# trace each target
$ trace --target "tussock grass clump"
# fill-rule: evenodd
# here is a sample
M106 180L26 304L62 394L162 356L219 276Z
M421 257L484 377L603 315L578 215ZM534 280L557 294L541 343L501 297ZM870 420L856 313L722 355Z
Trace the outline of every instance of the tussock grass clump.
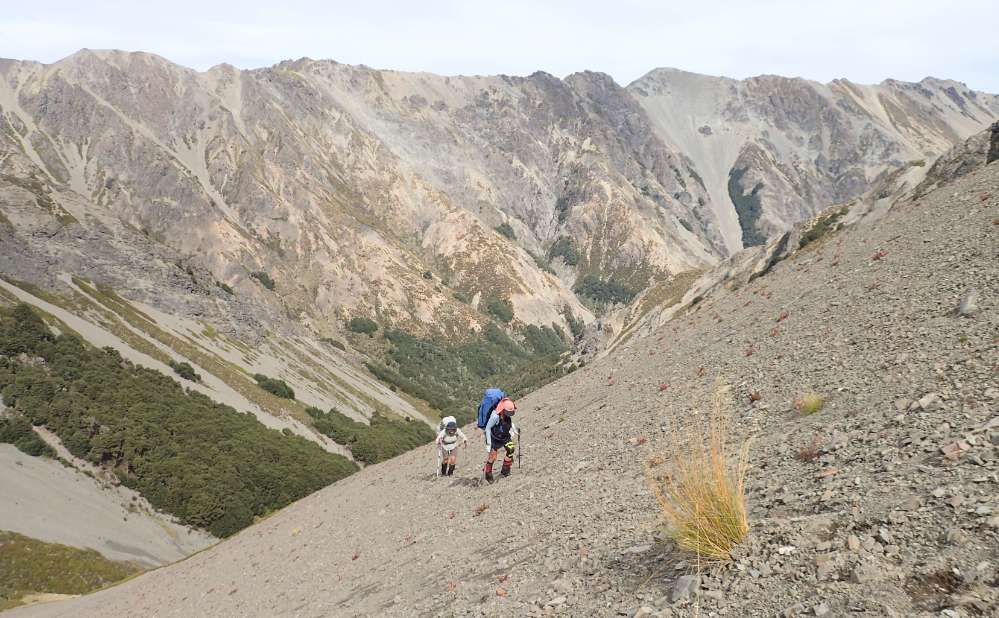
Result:
M815 413L819 411L823 408L825 401L822 395L812 392L807 392L795 401L794 406L801 416L807 416Z
M703 420L695 420L684 427L674 426L667 455L654 457L646 463L646 476L660 509L669 534L681 549L691 552L702 558L715 561L729 561L731 550L747 536L749 527L745 498L744 480L746 476L749 441L735 439L731 425L731 396L729 387L719 386L715 392L712 412Z

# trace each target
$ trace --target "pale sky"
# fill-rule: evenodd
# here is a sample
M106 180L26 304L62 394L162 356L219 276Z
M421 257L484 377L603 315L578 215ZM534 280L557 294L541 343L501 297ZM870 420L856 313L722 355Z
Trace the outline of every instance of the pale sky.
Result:
M202 70L224 61L241 68L266 67L282 60L307 56L381 68L449 74L495 74L526 75L540 69L561 77L579 70L603 71L623 86L655 67L674 67L697 72L741 78L761 74L796 76L825 81L842 76L861 83L876 83L887 77L915 82L926 76L957 79L976 89L999 93L999 0L776 0L746 1L588 0L390 1L244 0L240 1L0 0L0 57L53 62L83 47L150 51L183 65Z

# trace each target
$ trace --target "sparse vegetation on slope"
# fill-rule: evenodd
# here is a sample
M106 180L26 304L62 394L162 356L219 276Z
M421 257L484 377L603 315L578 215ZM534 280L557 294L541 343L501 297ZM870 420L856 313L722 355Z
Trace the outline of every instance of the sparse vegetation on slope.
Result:
M250 272L251 277L256 280L265 288L272 291L275 289L275 283L268 273L261 271Z
M7 405L36 425L43 425L57 434L72 454L114 470L124 484L139 491L157 508L175 515L184 523L206 529L216 536L227 536L252 523L254 518L279 508L355 471L356 466L341 456L329 454L308 440L265 428L253 417L212 401L202 394L186 392L176 381L156 371L137 367L111 349L94 349L69 332L55 337L29 306L21 305L0 313L0 390ZM21 351L44 362L23 363L16 358Z
M20 605L25 596L33 594L84 594L138 573L141 569L133 564L108 560L92 549L80 549L33 539L10 531L0 531L0 611Z
M825 236L829 233L837 229L839 220L849 212L849 207L846 206L831 213L818 218L808 231L804 232L799 241L799 249L817 241Z
M275 416L290 415L304 421L308 420L304 405L292 399L280 398L263 389L239 366L195 344L191 339L177 335L160 327L155 321L112 290L104 286L96 286L75 276L72 281L87 296L81 296L88 308L95 308L101 312L108 311L111 331L137 349L165 363L169 363L171 358L155 346L116 322L117 318L194 362L202 368L221 379L240 394ZM66 305L63 300L28 284L17 282L18 286L59 306ZM76 310L80 309L70 306L65 308Z

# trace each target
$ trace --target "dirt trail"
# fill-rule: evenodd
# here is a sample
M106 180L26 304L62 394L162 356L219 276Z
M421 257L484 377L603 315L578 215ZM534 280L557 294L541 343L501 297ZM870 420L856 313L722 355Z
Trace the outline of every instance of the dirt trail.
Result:
M461 451L457 477L435 481L429 446L367 469L301 501L209 550L94 595L12 611L11 616L351 616L692 615L691 589L701 615L757 616L798 615L938 616L995 615L999 601L999 373L999 165L992 165L916 202L901 205L872 226L834 234L741 289L711 298L680 319L520 401L519 422L524 426L523 467L493 485L479 485L480 441ZM748 485L752 523L751 538L733 564L702 572L692 587L679 577L699 571L662 539L655 506L643 480L643 462L669 440L663 431L676 419L688 419L719 378L732 385L741 428L758 430ZM810 388L825 396L825 408L805 419L794 413L792 401ZM971 286L980 292L974 317L958 317L951 312ZM812 444L816 456L799 458L799 452ZM750 404L748 391L757 389L763 398Z

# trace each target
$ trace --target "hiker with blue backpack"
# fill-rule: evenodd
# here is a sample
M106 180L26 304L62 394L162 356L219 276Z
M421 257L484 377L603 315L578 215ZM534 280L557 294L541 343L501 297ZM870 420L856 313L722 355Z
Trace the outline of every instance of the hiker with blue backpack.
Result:
M492 469L501 449L505 452L500 473L504 476L510 476L513 459L513 455L517 446L514 440L515 435L519 441L520 431L513 421L517 405L498 388L489 388L486 392L478 410L477 419L477 426L484 431L487 450L487 457L484 467L484 474L486 481L492 483L494 479Z

